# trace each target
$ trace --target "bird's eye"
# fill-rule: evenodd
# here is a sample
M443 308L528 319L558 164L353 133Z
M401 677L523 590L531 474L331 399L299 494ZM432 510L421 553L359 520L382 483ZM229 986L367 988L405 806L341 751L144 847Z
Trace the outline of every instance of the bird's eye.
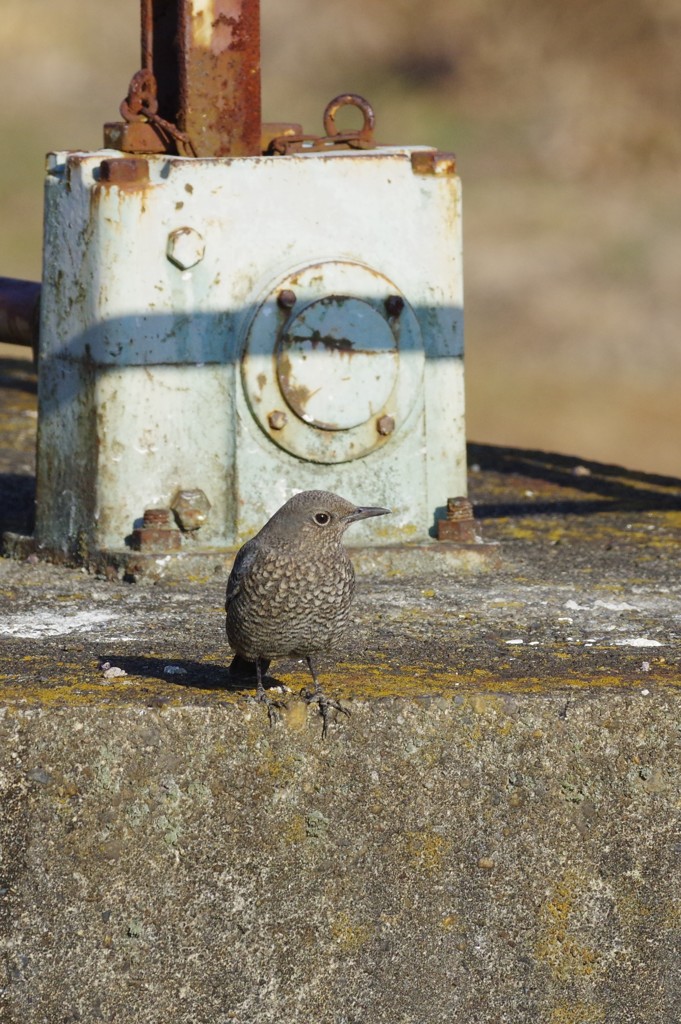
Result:
M314 519L317 524L322 526L327 524L330 520L330 515L325 512L319 512L314 515Z

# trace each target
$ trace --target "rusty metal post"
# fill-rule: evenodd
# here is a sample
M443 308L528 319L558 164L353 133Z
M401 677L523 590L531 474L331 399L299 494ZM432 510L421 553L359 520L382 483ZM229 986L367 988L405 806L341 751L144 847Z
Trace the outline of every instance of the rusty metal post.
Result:
M260 151L261 112L260 53L260 23L259 0L215 0L210 6L203 0L184 0L182 7L183 12L180 78L181 86L181 105L180 126L195 143L197 155L224 156L257 155ZM210 21L209 10L213 12L214 20Z
M197 156L216 157L258 155L261 151L260 19L258 0L145 0L142 4L142 64L148 70L153 71L158 87L158 114L175 125L189 137Z

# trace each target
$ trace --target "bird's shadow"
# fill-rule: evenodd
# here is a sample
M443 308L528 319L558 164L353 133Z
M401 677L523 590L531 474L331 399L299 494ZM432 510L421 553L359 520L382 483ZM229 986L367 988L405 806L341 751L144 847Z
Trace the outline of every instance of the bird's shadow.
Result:
M218 690L234 692L256 688L256 677L243 674L231 674L228 665L217 665L188 659L164 658L137 656L119 656L106 653L98 657L99 665L123 669L128 676L149 679L161 680L165 683L191 689ZM276 684L277 680L268 675L264 681L266 686Z

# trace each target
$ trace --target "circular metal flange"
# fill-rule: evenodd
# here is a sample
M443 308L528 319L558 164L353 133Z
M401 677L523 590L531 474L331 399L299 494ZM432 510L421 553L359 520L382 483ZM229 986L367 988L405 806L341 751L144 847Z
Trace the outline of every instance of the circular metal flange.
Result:
M341 261L325 261L308 266L277 282L258 307L248 329L242 360L242 380L249 408L262 430L281 448L307 461L331 464L359 458L391 441L422 392L423 346L415 313L390 279L361 264ZM394 426L387 431L381 427L389 420Z

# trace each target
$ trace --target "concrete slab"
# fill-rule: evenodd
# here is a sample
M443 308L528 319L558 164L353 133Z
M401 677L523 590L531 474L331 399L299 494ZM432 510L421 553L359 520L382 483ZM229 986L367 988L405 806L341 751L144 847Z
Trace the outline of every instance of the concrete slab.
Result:
M271 666L289 705L273 728L248 688L227 681L222 605L226 573L133 583L35 561L0 560L0 1021L89 1021L392 1024L511 1022L515 1024L677 1024L681 1003L678 961L681 914L679 589L680 482L543 453L471 446L470 490L487 539L501 544L501 565L475 574L428 563L421 574L366 565L356 604L356 626L345 648L323 665L324 686L352 712L334 722L323 743L319 717L297 695L306 675L296 662ZM3 525L20 532L30 526L31 452L2 443L0 482L14 484ZM12 387L11 418L33 401L30 391ZM0 439L20 434L4 419Z

